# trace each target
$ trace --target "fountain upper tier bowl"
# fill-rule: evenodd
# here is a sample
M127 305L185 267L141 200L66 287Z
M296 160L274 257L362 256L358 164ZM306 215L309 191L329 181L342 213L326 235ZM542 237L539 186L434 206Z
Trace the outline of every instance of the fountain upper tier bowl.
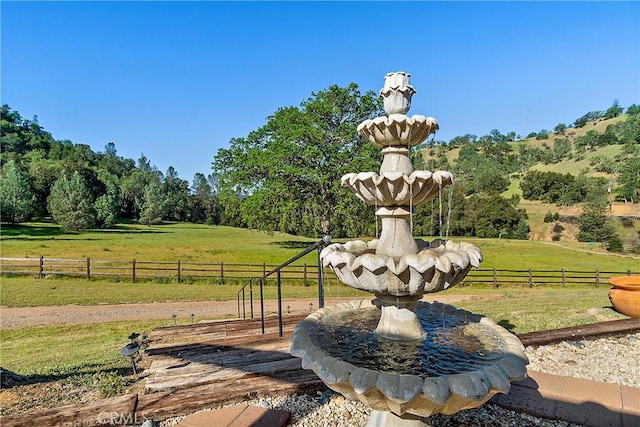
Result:
M416 146L423 142L429 135L435 132L440 128L435 118L418 115L410 117L403 114L391 114L387 117L379 117L362 122L357 129L360 134L368 138L369 141L379 147L383 148L392 146L411 147Z
M523 346L516 337L489 319L445 304L418 302L417 312L428 333L425 339L401 342L382 338L372 332L381 312L366 299L317 310L297 325L292 338L291 351L293 355L302 358L302 368L313 370L329 387L352 399L362 401L377 411L390 411L400 416L407 414L420 417L426 417L437 413L452 414L463 409L477 407L499 392L508 393L511 381L526 379L526 357Z
M381 176L374 172L349 173L343 176L341 180L342 186L347 187L361 200L369 204L386 207L395 206L417 205L434 199L444 186L450 185L453 181L452 173L445 171L432 172L419 170L407 175L399 171L385 172Z
M375 253L379 240L373 240L367 243L363 241L350 241L343 244L338 243L327 246L321 253L324 267L330 266L340 281L351 287L380 295L405 296L415 296L444 290L462 281L472 267L478 267L483 258L480 250L472 244L464 242L456 243L450 240L435 239L432 243L419 239L415 239L418 249L418 253L397 257L393 257Z

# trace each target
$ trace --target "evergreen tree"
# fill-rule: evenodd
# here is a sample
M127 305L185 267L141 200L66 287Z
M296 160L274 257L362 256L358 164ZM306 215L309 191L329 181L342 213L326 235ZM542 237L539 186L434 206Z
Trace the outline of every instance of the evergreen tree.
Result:
M19 223L30 219L33 212L35 199L30 187L27 179L17 166L14 161L10 161L3 166L0 185L0 213L2 222Z
M90 192L83 178L78 172L75 172L70 179L64 170L62 175L55 183L52 188L48 200L48 207L54 221L60 225L65 230L78 231L92 228L95 224L95 211Z
M191 188L190 205L191 211L190 216L190 220L197 223L220 224L220 208L218 199L216 179L211 174L208 179L203 173L196 173L193 179L193 184Z
M104 184L106 190L105 194L100 195L96 200L94 207L96 212L96 225L100 228L108 228L114 225L119 215L120 209L120 196L118 188L116 184L118 178L105 171L101 171L100 181Z
M513 232L513 237L514 239L523 240L527 240L528 238L529 233L530 229L524 216L521 216L519 219L514 231Z
M147 225L161 224L165 212L166 201L162 186L158 181L152 181L146 185L144 191L144 199L140 216L140 223Z
M583 212L578 218L579 231L578 236L578 241L589 242L607 242L614 233L612 226L607 221L606 215L607 199L606 187L593 185L588 191L587 198L583 206Z
M611 252L623 252L623 243L620 237L617 233L613 233L609 238L607 242L607 250Z
M165 210L165 215L168 220L179 221L184 221L187 217L189 191L188 182L179 178L177 172L173 166L170 166L165 175L163 183L165 197L166 201Z

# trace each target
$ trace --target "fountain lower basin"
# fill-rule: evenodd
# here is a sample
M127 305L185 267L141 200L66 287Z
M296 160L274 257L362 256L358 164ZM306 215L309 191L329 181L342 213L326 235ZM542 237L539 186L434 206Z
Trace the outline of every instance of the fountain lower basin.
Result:
M313 370L328 387L354 400L359 400L370 406L374 411L391 412L402 419L408 420L418 417L426 417L437 413L452 414L464 409L480 406L498 392L508 393L511 381L525 379L527 359L522 345L516 337L489 319L445 304L417 302L416 313L427 334L422 339L402 341L384 338L374 332L381 311L370 300L358 300L318 310L297 325L292 338L291 353L302 359L302 368Z

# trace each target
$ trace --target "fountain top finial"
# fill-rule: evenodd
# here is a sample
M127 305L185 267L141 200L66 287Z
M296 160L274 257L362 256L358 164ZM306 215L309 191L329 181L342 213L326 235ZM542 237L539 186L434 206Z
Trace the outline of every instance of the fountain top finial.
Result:
M388 73L385 77L384 87L380 90L380 94L384 99L384 107L385 111L388 115L399 114L405 115L409 111L411 104L411 99L416 90L410 84L410 74L403 71Z

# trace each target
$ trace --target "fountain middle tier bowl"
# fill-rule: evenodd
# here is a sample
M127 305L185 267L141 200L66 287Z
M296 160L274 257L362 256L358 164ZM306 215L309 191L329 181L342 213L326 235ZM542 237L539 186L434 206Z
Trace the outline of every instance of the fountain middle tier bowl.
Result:
M349 173L343 176L341 180L342 186L347 187L360 199L366 203L379 206L400 206L417 205L434 199L444 186L450 185L453 181L453 175L446 171L438 171L432 172L419 170L407 175L401 172L385 172L381 176L374 172Z
M363 241L349 241L344 244L336 243L325 247L320 255L324 267L330 266L340 281L351 287L380 295L409 296L442 291L453 286L463 280L472 267L478 267L482 259L482 254L477 247L469 243L437 239L432 242L427 242L421 239L415 239L419 252L397 258L375 253L378 240L373 240L367 243Z
M432 117L427 117L420 115L416 115L411 117L401 114L392 114L387 117L378 117L362 122L357 128L358 132L362 135L368 138L369 141L379 147L383 148L393 146L412 147L420 144L431 134L436 132L439 128L437 121Z
M508 393L511 381L526 379L527 360L522 343L513 335L489 319L445 304L418 302L416 312L427 334L423 339L408 341L394 341L379 336L373 331L380 316L380 310L367 300L358 300L318 310L299 323L292 336L291 354L302 359L302 367L314 371L327 386L353 400L360 400L375 410L391 412L399 416L407 414L424 418L437 413L452 414L464 409L480 406L498 392Z

